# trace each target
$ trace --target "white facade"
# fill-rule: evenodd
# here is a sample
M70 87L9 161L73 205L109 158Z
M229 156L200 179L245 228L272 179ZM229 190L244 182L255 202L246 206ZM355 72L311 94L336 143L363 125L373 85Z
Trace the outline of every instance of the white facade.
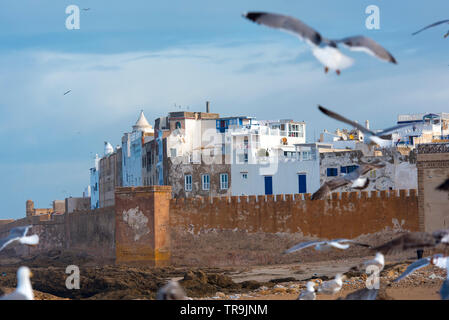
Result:
M122 168L123 186L143 186L142 175L142 149L144 142L153 139L154 131L146 119L142 110L138 120L133 127L133 131L129 133L125 133L122 139Z
M296 145L294 151L286 151L286 154L276 154L266 157L259 157L253 158L247 163L231 164L232 187L231 191L232 195L250 195L283 194L314 193L320 186L319 152L316 144L304 144L302 145Z
M95 163L94 165L95 166L90 169L90 191L91 205L91 209L94 209L99 208L99 165L100 159L96 153Z

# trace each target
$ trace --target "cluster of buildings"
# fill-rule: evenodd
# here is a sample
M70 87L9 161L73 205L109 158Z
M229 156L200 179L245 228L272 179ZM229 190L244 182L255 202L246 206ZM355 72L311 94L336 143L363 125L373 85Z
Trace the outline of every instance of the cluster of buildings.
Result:
M422 145L449 142L449 113L398 115L397 124L410 123L414 125L399 129L382 138L391 141L390 148L382 148L367 139L360 130L337 129L334 133L324 130L316 142L306 142L306 122L288 119L280 120L260 120L247 116L222 117L218 114L210 112L210 103L206 102L206 112L175 111L156 119L151 126L142 110L131 131L123 134L120 145L113 147L111 143L105 142L103 155L95 158L93 166L90 170L90 182L82 197L71 197L64 200L55 200L51 208L34 208L34 201L28 200L26 206L26 216L39 216L43 219L50 219L52 215L114 206L115 188L125 186L171 185L173 197L208 197L253 195L313 193L327 180L352 172L362 163L377 158L383 160L386 167L369 172L370 183L366 190L418 189L417 146ZM339 191L351 191L346 186ZM364 124L369 129L369 120Z
M218 113L210 113L210 104L206 101L206 112L177 111L156 119L151 126L142 111L131 132L124 133L120 146L114 147L106 141L103 157L96 157L94 165L90 170L90 184L84 195L90 198L91 209L114 206L114 190L118 186L172 185L173 197L206 197L250 195L314 193L325 180L352 172L363 162L375 157L384 160L387 165L381 169L370 172L369 177L371 182L367 190L417 189L416 145L449 140L449 113L434 114L399 115L397 123L414 123L413 127L397 130L383 139L391 140L391 148L383 149L365 139L363 133L358 130L338 130L333 133L324 130L318 142L306 143L306 122L288 119L272 121L260 120L247 116L221 117ZM369 121L364 124L369 128Z

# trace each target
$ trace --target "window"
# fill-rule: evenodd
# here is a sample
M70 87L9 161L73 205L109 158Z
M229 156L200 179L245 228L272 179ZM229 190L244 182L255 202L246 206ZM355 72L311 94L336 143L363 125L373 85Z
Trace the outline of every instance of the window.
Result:
M245 172L241 173L241 175L243 180L247 180L248 178L248 173Z
M178 120L175 124L175 129L181 129L181 124Z
M228 174L226 173L222 173L224 174L220 174L220 189L224 190L227 189L228 189Z
M222 150L221 151L222 155L225 155L226 153L226 145L224 144L222 144Z
M177 157L177 152L176 148L170 148L171 157Z
M192 175L185 175L185 191L192 191Z
M210 176L209 174L206 174L202 175L202 189L205 190L209 190L210 188Z
M353 165L351 166L347 166L341 167L341 173L349 174L350 173L356 170L358 167L357 165Z
M328 177L333 176L337 176L338 174L338 168L327 168L327 175Z

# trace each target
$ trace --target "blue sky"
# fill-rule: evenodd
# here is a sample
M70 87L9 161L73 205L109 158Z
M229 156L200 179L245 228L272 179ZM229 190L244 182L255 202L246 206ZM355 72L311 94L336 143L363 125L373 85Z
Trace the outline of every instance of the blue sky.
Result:
M310 140L325 128L332 130L341 125L317 112L316 105L321 104L359 121L370 120L372 128L391 126L399 113L434 112L448 111L449 94L448 41L442 38L449 26L440 26L413 37L411 33L428 24L449 17L449 4L448 0L418 1L355 0L339 1L330 0L226 1L120 1L3 0L0 12L0 142L2 149L0 164L2 209L0 219L24 217L26 199L33 199L38 207L47 207L53 199L62 199L67 196L80 196L89 179L89 170L95 153L102 153L105 139L117 146L123 132L129 131L142 108L151 124L158 117L172 111L175 104L203 111L206 100L210 100L212 111L225 115L244 114L263 119L290 118L307 121L307 134ZM326 75L305 44L293 36L252 23L242 18L241 14L247 11L269 11L296 16L330 39L360 34L371 37L387 48L398 59L399 65L388 64L361 53L348 53L357 63L338 77L334 74ZM81 30L67 30L65 8L72 4L92 9L81 13ZM365 8L372 3L380 7L381 30L368 30L365 26ZM63 96L70 88L72 93Z

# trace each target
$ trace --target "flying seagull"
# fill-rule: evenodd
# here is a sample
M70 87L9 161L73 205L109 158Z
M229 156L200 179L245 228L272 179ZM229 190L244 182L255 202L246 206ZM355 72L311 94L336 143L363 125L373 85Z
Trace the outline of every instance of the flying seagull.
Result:
M315 300L316 298L315 288L316 283L309 281L306 286L306 290L301 291L301 292L298 297L297 300Z
M375 300L377 296L379 290L377 289L373 289L363 288L347 295L344 299L340 298L337 300Z
M423 31L436 26L447 23L449 24L449 20L441 20L443 21L436 22L421 29L416 32L415 32L411 35L415 35ZM447 38L449 35L449 30L444 36L444 38Z
M318 292L326 294L334 294L338 292L342 288L343 284L343 279L347 277L341 274L337 274L333 280L326 281L322 283L320 287L318 288Z
M186 300L186 295L183 289L177 281L171 281L158 290L156 297L157 300Z
M34 296L33 291L30 280L30 277L32 277L32 273L28 267L23 266L18 269L17 274L17 286L15 291L10 294L0 297L0 300L34 300Z
M321 112L332 118L350 125L368 135L368 138L375 143L382 147L386 147L391 145L391 140L380 139L380 137L393 131L415 125L413 124L404 124L398 125L382 130L375 132L361 125L354 121L348 119L330 110L323 107L323 106L319 105L318 108Z
M39 242L39 236L36 234L30 236L26 236L26 234L31 227L31 224L30 226L16 227L11 229L9 235L5 238L0 239L0 251L1 251L7 246L15 241L19 241L21 244L32 245L37 245Z
M89 8L82 8L83 11L89 11L91 9Z
M411 249L422 249L428 247L434 247L442 243L449 246L449 229L436 231L432 233L422 232L410 232L400 236L384 244L372 249L385 254L390 254L400 252Z
M69 90L67 91L62 95L66 95L71 92L71 90Z
M423 258L414 262L414 263L410 264L407 268L399 277L394 280L394 282L398 282L414 272L415 271L431 264L438 267L439 268L444 269L446 268L446 264L449 259L449 257L445 257L441 254L436 254L436 255L429 257Z
M242 16L256 23L291 33L303 40L311 47L313 55L325 66L326 73L331 69L335 71L339 75L343 69L350 67L353 63L353 59L342 54L338 48L338 44L342 44L346 47L353 51L363 51L382 60L396 64L396 59L386 50L372 39L362 36L353 36L338 40L332 40L324 38L318 32L301 21L295 18L288 16L273 13L261 12L249 12Z
M322 200L326 199L327 195L333 191L343 186L350 185L351 188L361 190L365 189L369 184L369 178L363 176L373 169L377 169L381 168L386 165L382 163L378 162L368 163L364 163L355 170L349 173L344 175L325 182L323 184L311 197L312 200Z
M348 243L354 243L352 244L357 245L365 247L369 247L370 246L362 243L359 243L349 239L333 239L335 240L323 241L313 241L303 242L296 245L285 251L284 254L286 254L301 250L308 247L315 246L315 250L319 251L322 250L327 249L332 247L344 250L349 248L350 244Z

